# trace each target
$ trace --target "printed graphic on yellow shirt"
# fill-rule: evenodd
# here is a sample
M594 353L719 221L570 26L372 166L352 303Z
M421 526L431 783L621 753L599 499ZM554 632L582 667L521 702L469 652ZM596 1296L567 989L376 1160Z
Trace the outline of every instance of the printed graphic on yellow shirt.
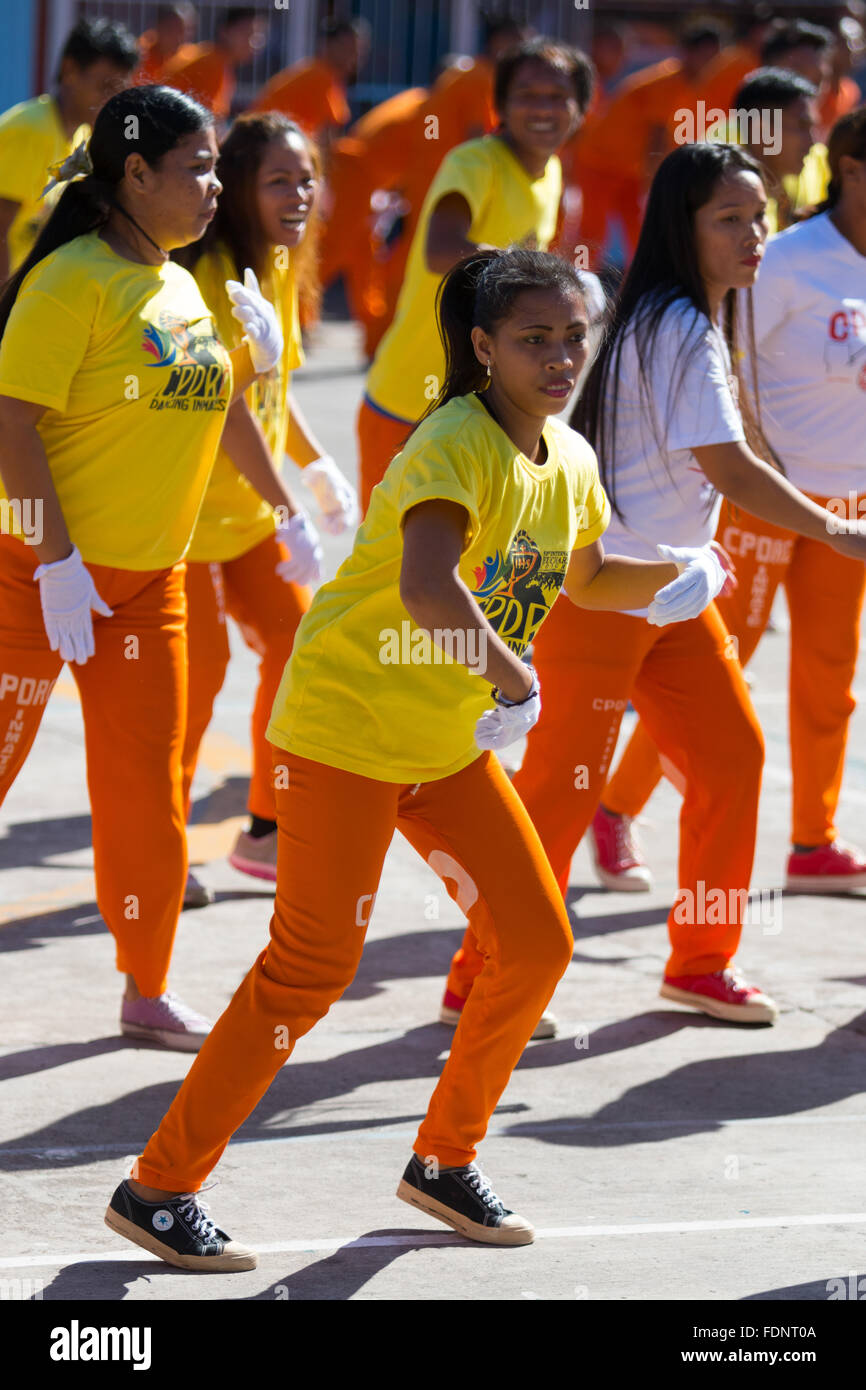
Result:
M524 530L519 530L505 556L498 550L474 571L476 586L472 592L483 614L502 640L518 655L522 655L533 638L563 584L568 562L568 552L564 550L542 551L534 539Z
M210 318L191 323L164 310L159 316L158 324L151 323L145 328L142 349L154 359L149 366L173 366L163 390L150 400L150 409L203 410L225 410L226 404L224 389L228 375L224 352L214 334Z

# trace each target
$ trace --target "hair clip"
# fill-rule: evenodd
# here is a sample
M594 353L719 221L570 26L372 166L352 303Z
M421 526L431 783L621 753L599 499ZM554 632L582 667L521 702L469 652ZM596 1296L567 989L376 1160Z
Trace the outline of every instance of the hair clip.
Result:
M67 182L78 176L93 174L93 167L87 146L88 141L84 139L64 160L49 166L48 172L52 177L43 189L40 198L44 198L46 194L59 184Z

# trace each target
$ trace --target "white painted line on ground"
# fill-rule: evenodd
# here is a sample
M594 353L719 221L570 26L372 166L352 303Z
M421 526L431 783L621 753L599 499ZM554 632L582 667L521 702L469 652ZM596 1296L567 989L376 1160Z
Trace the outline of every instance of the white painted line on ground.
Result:
M582 1226L541 1229L536 1231L536 1239L576 1239L588 1237L695 1233L728 1230L815 1226L866 1224L866 1213L849 1213L767 1217L753 1217L705 1221ZM349 1248L406 1247L466 1243L466 1239L454 1233L420 1233L416 1234L330 1238L263 1244L256 1247L258 1254L292 1254ZM127 1246L121 1250L112 1252L91 1252L0 1258L0 1268L66 1267L78 1263L136 1262L143 1261L159 1262L158 1257L146 1251Z

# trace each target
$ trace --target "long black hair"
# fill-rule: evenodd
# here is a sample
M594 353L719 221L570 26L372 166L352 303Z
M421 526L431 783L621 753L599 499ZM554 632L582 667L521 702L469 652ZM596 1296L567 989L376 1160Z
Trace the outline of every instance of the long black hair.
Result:
M151 167L156 167L163 156L187 136L214 125L212 114L191 98L166 86L145 86L126 89L110 98L97 116L88 146L93 172L68 183L25 261L5 284L0 299L0 338L4 330L22 283L29 271L49 254L75 238L103 227L117 203L116 191L124 176L126 157L138 152Z
M615 448L622 353L627 330L633 331L639 367L639 393L642 410L651 424L655 440L670 475L662 420L671 418L688 364L699 348L697 333L702 317L713 318L700 270L694 226L696 212L711 199L719 181L727 175L743 171L761 176L761 165L741 147L716 142L681 145L663 160L653 180L635 256L617 298L607 332L572 414L571 425L588 439L598 454L601 478L615 513L623 519L616 501L616 469ZM751 401L743 379L740 361L737 292L729 289L723 301L722 329L729 350L746 440L758 455L779 466L761 430L757 391L752 298L749 290L746 301L747 335L752 367ZM666 311L677 301L693 308L693 331L687 335L677 371L673 375L662 411L652 396L648 373Z
M216 173L223 188L214 217L200 240L173 253L173 258L193 272L200 258L222 243L226 247L240 279L246 267L251 267L261 282L264 278L271 249L259 216L256 189L258 174L269 145L274 141L296 136L307 146L318 186L321 180L321 160L314 142L296 123L281 113L247 113L238 117L220 147ZM303 239L293 252L292 261L301 305L310 313L317 313L321 298L317 261L317 252L322 233L318 188Z
M460 260L443 279L437 291L436 312L440 336L445 350L445 379L438 395L421 418L425 419L453 398L484 390L488 380L485 366L478 360L471 337L471 330L477 326L489 333L510 316L517 297L524 292L546 290L567 294L577 293L585 299L585 288L579 271L567 260L557 255L519 247L504 249L479 250Z

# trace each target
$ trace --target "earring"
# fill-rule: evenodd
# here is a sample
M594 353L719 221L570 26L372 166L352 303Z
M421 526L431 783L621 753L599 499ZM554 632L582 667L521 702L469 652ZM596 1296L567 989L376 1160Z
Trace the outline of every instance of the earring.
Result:
M487 377L490 378L491 376L491 367L490 362L488 359L486 370Z

